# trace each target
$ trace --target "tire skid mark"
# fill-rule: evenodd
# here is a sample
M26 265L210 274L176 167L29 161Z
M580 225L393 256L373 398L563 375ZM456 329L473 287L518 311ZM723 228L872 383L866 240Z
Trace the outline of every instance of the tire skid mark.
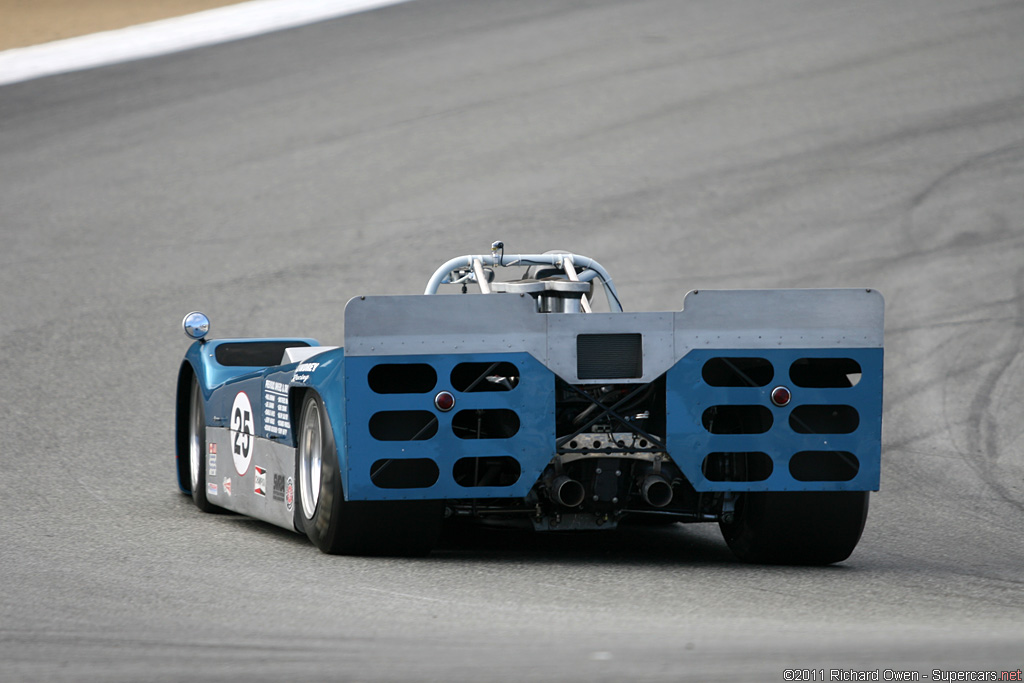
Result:
M898 398L908 400L922 390L937 389L941 398L940 437L951 455L955 455L997 499L1024 512L1024 501L1010 487L1005 468L1000 466L1000 428L994 412L998 388L1024 353L1024 336L1020 330L1024 316L1024 269L1013 267L1013 293L995 300L979 301L987 291L979 281L965 281L962 295L958 286L943 286L953 295L946 299L957 308L933 308L921 319L886 330L887 335L897 334L921 361L939 365L922 381L902 385ZM942 172L908 198L899 227L909 251L889 258L892 267L906 267L909 261L923 267L934 267L936 259L944 259L952 273L966 266L972 271L975 260L1011 255L1020 251L1021 230L1004 215L993 215L982 192L1012 191L1013 178L1024 156L1024 141L1017 140L964 158ZM935 431L885 444L886 449L905 447L936 436ZM1020 121L1024 109L1008 110L1003 106L1003 115ZM975 112L978 121L989 121L994 113ZM924 208L934 206L928 221L920 219ZM963 126L965 120L954 115L946 119ZM981 274L993 278L999 270ZM964 231L965 223L978 229Z
M892 335L905 334L946 327L955 327L967 324L973 325L1001 321L1005 321L1005 315L998 315L999 311L1009 305L1017 305L1017 296L1007 298L995 299L990 301L970 304L964 309L944 311L931 315L925 316L911 324L897 327L887 326L885 331L887 336ZM967 319L949 319L959 314L977 314L982 312L991 312L992 315Z
M1011 360L1017 356L1013 353L1003 353L982 359L963 365L958 365L947 373L940 376L930 376L919 381L904 381L899 390L893 390L885 397L889 400L899 399L917 395L930 388L940 388L946 386L952 380L975 377L987 366L1007 359ZM923 355L930 356L937 355L933 349ZM955 341L953 338L943 343L939 348Z
M869 137L859 135L765 159L745 163L736 173L748 174L759 171L777 172L780 164L806 165L806 161L818 158L831 159L850 159L873 150L887 150L896 145L933 137L945 137L954 132L965 130L975 130L984 126L1003 125L1024 120L1024 94L996 100L967 105L959 108L947 110L922 120L916 119ZM1020 140L979 155L983 157L1014 149L1024 149L1024 140ZM807 131L789 136L795 139L808 139ZM821 133L830 132L822 128Z
M972 307L972 313L984 309L994 312L1011 308L1012 314L971 322L995 324L1014 320L1009 336L1001 332L1004 341L984 353L979 362L962 363L978 346L962 345L953 365L957 371L940 375L944 424L948 434L964 433L966 444L953 438L951 445L975 474L1006 503L1024 511L1024 502L1010 489L997 464L1000 458L999 426L993 412L996 389L1024 352L1024 335L1019 333L1024 317L1024 269L1018 269L1013 276L1014 296ZM913 246L918 246L919 239L915 233L917 212L936 197L953 192L953 188L969 174L992 171L998 167L1015 164L1024 158L1024 142L1017 141L967 158L941 174L911 198L902 226L905 239ZM988 235L960 233L939 249L921 249L916 256L934 256L936 251L950 249L954 256L960 256L966 249L998 244L1006 240L1016 241L1021 237L1006 225L1000 225ZM962 384L953 381L958 377L994 364L984 375L966 413L962 410ZM933 322L929 329L958 324L964 321L949 320L957 313L943 310L939 316L947 318ZM957 341L964 344L964 336L950 336L947 341ZM965 422L953 416L966 416L965 432L958 429Z
M911 199L911 212L919 207L938 190L961 174L987 165L991 163L1002 163L1008 161L1015 161L1023 156L1017 152L1024 151L1024 142L1015 142L969 158L942 174Z
M915 220L915 213L933 197L966 174L994 166L1017 162L1024 159L1024 140L1015 142L969 157L942 173L911 198L901 226L905 238L909 244L916 248L920 246L914 234ZM1014 120L1023 118L1024 102L1018 98L1009 102L1016 111L1013 115ZM954 241L949 247L957 248L964 246Z
M1008 362L999 364L988 376L982 390L976 396L971 407L971 414L978 416L978 420L972 423L971 435L983 445L982 454L987 457L982 464L986 481L1006 499L1024 512L1024 502L1014 497L996 471L996 463L1000 459L999 432L999 425L993 414L994 389L1001 385L1008 370L1014 367L1014 362L1022 358L1024 351L1024 295L1024 267L1017 271L1014 282L1016 291L1016 316L1014 324L1016 334L1011 335L1012 354Z
M995 366L985 377L971 403L968 412L967 436L969 444L977 444L979 448L960 447L954 441L953 445L970 468L1003 500L1024 513L1024 501L1016 498L997 470L996 464L1000 457L999 439L999 426L993 414L994 389L1001 384L1007 372L1024 353L1024 334L1020 334L1024 315L1024 268L1017 270L1014 280L1016 292L1016 318L1014 326L1018 333L1011 336L1008 350L986 357L990 361L994 360ZM943 389L943 410L947 428L951 428L950 412L959 402L955 387Z
M997 234L985 235L972 234L973 243L969 244L962 243L966 236L962 234L949 242L926 248L920 248L907 251L895 250L884 256L874 255L843 259L842 264L844 271L857 273L858 281L870 281L869 275L884 276L884 271L916 269L926 270L932 266L936 258L953 258L964 255L966 251L977 252L983 249L995 249L1006 251L1024 247L1024 232L1001 231ZM1004 316L966 320L949 319L965 311L944 309L922 319L927 322L892 327L887 322L886 335L914 333L922 330L992 322L1003 320ZM798 287L816 287L825 279L834 280L836 263L829 263L813 270L809 269L804 275L780 280L777 276L773 282L779 286ZM999 308L1012 300L1003 299L994 301L971 303L966 312L975 313ZM757 275L772 275L775 271L769 269ZM881 224L881 219L873 224Z

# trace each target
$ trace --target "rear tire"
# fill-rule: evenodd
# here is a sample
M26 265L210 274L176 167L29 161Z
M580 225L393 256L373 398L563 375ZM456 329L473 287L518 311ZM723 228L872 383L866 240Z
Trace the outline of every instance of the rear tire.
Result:
M730 523L719 523L722 533L729 547L740 560L753 563L804 565L825 565L843 561L849 557L860 539L867 515L869 492L813 492L758 492L741 494L737 502L734 520Z
M216 512L221 509L210 502L207 496L207 450L205 412L203 399L197 379L193 376L190 390L188 426L189 462L191 493L192 498L196 506L204 512Z
M364 555L420 556L428 554L438 540L443 519L443 501L346 501L344 497L334 436L326 411L318 394L311 393L306 396L301 413L298 448L296 452L296 468L298 479L296 508L301 524L310 540L322 551L329 554Z

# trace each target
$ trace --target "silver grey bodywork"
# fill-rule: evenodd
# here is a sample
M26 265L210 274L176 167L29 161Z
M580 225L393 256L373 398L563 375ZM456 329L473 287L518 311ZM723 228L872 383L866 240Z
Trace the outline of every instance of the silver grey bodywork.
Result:
M574 384L603 383L604 379L581 379L577 376L576 335L639 331L643 336L643 376L636 381L651 382L692 350L703 347L742 349L823 347L881 348L883 344L884 299L879 292L871 289L808 289L800 290L704 290L687 292L680 312L593 313L585 315L540 314L530 297L499 293L487 295L356 297L345 308L345 347L347 356L355 356L526 351L563 379Z

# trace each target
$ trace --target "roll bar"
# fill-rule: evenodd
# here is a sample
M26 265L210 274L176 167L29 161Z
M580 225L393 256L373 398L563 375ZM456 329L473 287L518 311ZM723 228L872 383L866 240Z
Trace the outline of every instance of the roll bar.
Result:
M567 279L588 282L596 278L600 279L608 294L609 305L613 311L621 313L623 309L611 277L602 265L592 258L568 252L508 255L504 254L504 244L497 242L492 247L492 254L467 255L456 257L444 263L436 270L427 283L424 294L431 295L436 294L441 284L462 284L475 281L480 287L482 293L491 293L488 279L483 272L483 267L541 266L547 265L559 268L565 273Z

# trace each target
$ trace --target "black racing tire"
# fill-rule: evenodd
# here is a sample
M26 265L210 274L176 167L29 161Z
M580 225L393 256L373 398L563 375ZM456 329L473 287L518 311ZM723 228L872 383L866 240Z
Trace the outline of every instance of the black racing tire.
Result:
M868 511L869 492L830 492L812 491L808 492L755 492L739 494L732 522L720 522L722 534L733 553L743 561L753 563L797 565L827 565L847 560L861 537Z
M310 392L305 397L300 414L296 462L297 479L296 494L297 528L304 529L309 539L322 551L329 554L355 555L424 556L437 544L443 519L443 501L345 501L341 479L336 444L330 422L322 401L317 394Z
M188 435L189 467L189 477L192 498L196 506L204 512L217 512L223 509L210 502L207 496L207 452L205 410L202 396L197 378L193 376L189 396Z

